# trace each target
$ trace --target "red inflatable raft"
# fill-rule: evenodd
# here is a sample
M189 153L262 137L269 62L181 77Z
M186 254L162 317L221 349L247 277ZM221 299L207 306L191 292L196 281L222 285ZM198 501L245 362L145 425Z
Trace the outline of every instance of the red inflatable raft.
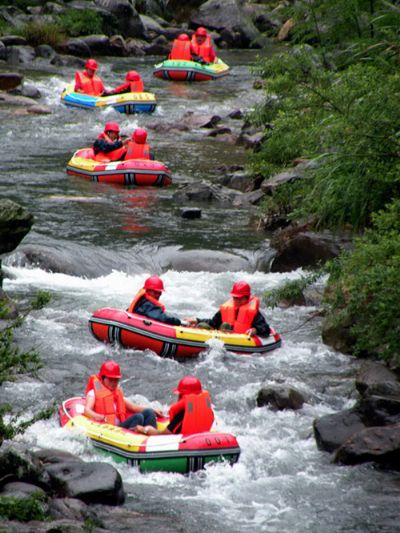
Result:
M91 148L84 148L76 152L68 163L66 170L68 174L87 178L97 182L103 182L127 185L148 186L169 186L172 182L171 175L169 170L163 163L156 161L141 159L132 159L124 161L104 162L100 162L93 159L94 153Z
M75 397L65 401L59 409L59 415L60 425L87 436L94 447L99 451L113 457L116 461L128 463L129 465L138 467L141 472L164 471L182 473L194 472L202 468L209 463L224 462L231 464L237 463L240 453L240 448L235 436L229 433L213 431L191 434L168 434L149 436L108 424L96 422L84 416L85 398ZM165 418L157 421L158 428L163 430L168 424L169 420Z
M141 350L149 349L163 357L170 357L183 358L196 356L202 351L208 348L208 341L215 339L222 341L226 350L241 354L264 354L281 346L281 340L280 335L271 329L271 335L266 338L256 336L250 337L244 334L229 333L217 330L211 330L169 325L147 318L143 316L112 308L104 308L95 312L89 320L89 328L96 339L108 343L117 342L125 348L133 348Z

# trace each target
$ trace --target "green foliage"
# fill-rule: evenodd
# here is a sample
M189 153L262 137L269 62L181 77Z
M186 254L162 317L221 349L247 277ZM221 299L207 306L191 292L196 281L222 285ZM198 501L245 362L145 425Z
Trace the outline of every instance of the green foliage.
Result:
M339 261L337 270L331 277L327 294L332 313L340 321L350 316L354 324L351 331L356 339L355 354L361 354L365 352L377 354L395 368L400 370L400 328L399 313L400 289L400 200L396 199L385 211L380 212L374 216L374 228L367 231L363 237L357 240L354 253L343 254Z
M302 298L305 289L320 279L326 272L326 267L322 267L316 271L305 274L298 279L285 282L281 287L271 290L265 295L265 299L268 306L275 307L282 301L297 301Z
M0 496L0 517L4 519L13 520L17 520L23 522L27 522L33 520L38 520L43 521L47 519L46 510L44 504L46 497L41 493L37 492L32 494L29 498L20 499L12 496Z
M99 14L88 9L79 10L69 9L67 11L59 16L58 22L62 31L71 36L75 36L95 34L99 34L103 33L103 23L102 18Z
M35 310L39 310L46 306L51 300L52 297L50 292L46 291L37 291L35 297L31 303L31 308Z
M0 385L7 380L12 380L17 374L34 372L42 366L39 356L36 352L32 350L24 352L19 349L13 342L13 331L12 327L8 327L0 331Z
M42 44L47 44L54 47L61 43L65 38L58 25L42 22L30 22L15 29L14 33L18 34L25 38L30 45L34 47L38 46Z
M267 176L292 164L295 158L318 159L318 166L306 173L308 179L296 184L293 196L296 201L301 197L301 202L291 202L294 218L313 217L318 226L337 227L349 224L358 229L370 224L371 213L380 209L400 192L400 141L399 137L400 111L395 95L400 92L400 76L395 68L360 64L352 65L344 71L330 71L322 68L321 63L308 47L300 47L294 54L281 56L265 62L260 68L262 75L269 78L268 91L279 95L278 99L267 98L263 115L274 124L273 130L267 129L267 139L260 151L253 156L251 164L254 172ZM276 204L283 203L278 198ZM288 193L279 191L287 197Z

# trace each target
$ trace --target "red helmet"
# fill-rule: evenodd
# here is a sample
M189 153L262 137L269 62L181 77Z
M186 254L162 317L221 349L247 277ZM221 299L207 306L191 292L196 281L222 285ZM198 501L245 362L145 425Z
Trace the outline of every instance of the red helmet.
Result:
M134 141L139 144L143 144L146 142L147 138L147 132L145 129L141 128L137 128L134 132L132 136Z
M230 293L232 297L242 297L247 296L249 297L251 293L251 289L249 284L247 282L243 281L239 281L235 283L234 284Z
M120 128L118 123L114 122L107 122L105 125L104 130L105 132L110 131L116 132L118 133L120 132Z
M164 287L163 282L158 276L154 275L146 279L144 284L144 288L147 290L154 290L159 292L163 292L164 291Z
M140 76L137 71L132 70L132 71L127 72L125 79L127 81L136 81L140 80Z
M204 27L200 27L196 29L195 35L202 36L207 36L207 31Z
M98 69L98 65L96 60L92 59L88 59L85 64L85 68L92 69L92 70L96 70Z
M179 34L177 38L180 41L189 41L190 39L188 35L184 33L183 34Z
M101 366L99 374L100 378L105 377L113 378L117 378L120 379L121 377L121 372L119 364L117 363L113 360L109 360L104 362Z
M173 390L173 394L198 394L202 392L202 387L201 383L199 379L193 376L184 376L179 382L177 388Z

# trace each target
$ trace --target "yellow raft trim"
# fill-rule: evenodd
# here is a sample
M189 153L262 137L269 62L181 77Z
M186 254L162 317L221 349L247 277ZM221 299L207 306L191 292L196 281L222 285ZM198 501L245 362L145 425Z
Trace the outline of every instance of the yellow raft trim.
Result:
M90 438L108 444L115 446L122 450L138 452L148 438L148 436L138 433L128 432L122 428L109 424L101 424L89 419L86 416L80 415L72 418L65 426L67 428L71 430L78 430ZM157 422L158 429L163 429L168 425L169 421L161 422Z
M210 339L216 339L220 340L225 344L250 347L257 346L253 338L244 334L226 333L222 331L192 328L181 329L178 325L176 328L176 338L201 342L206 342Z
M156 103L156 98L154 93L145 92L126 93L106 96L100 96L86 95L83 93L75 93L84 96L91 96L97 99L95 107L100 107L118 104L131 103L138 103L149 102ZM74 84L69 84L64 90L61 96L61 98L65 97L68 93L76 92L74 90Z

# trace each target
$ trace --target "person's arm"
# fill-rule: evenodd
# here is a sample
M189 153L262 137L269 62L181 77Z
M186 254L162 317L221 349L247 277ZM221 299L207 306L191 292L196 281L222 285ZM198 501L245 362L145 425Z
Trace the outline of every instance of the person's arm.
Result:
M155 160L155 156L153 151L154 150L150 149L150 153L149 156L150 160Z
M109 91L109 94L120 94L128 92L130 92L130 84L131 83L127 82Z
M75 84L74 91L82 93L83 91L81 83L81 79L80 78L78 70L75 74Z
M95 400L95 395L90 394L90 390L88 394L86 397L86 401L84 410L84 414L89 418L90 418L99 422L105 421L105 415L100 414L95 412L94 410Z
M143 315L149 318L171 325L181 325L181 320L174 316L166 313L159 307L153 304L145 299L143 299L136 308L134 312L138 314Z
M96 139L93 145L93 149L95 153L103 152L104 153L112 152L112 151L120 148L123 146L123 142L120 140L115 141L112 143L107 142L105 139Z
M219 329L222 323L222 319L220 311L217 311L214 316L210 319L206 318L193 318L189 317L185 318L185 322L187 322L189 326L194 327L198 325L199 323L203 323L207 324L213 329Z
M262 312L258 312L254 318L252 324L252 328L249 329L246 333L252 336L257 334L257 335L265 337L268 337L270 333L270 328L264 317L261 313Z

